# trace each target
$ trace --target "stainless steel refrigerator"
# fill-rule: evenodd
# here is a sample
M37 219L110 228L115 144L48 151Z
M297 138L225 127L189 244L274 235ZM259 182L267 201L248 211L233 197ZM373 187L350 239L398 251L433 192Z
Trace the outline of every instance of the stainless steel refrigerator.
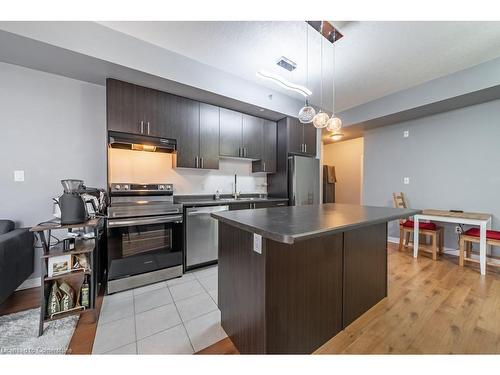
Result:
M289 156L288 161L288 188L290 205L303 205L320 204L319 166L320 161L316 158L299 156Z

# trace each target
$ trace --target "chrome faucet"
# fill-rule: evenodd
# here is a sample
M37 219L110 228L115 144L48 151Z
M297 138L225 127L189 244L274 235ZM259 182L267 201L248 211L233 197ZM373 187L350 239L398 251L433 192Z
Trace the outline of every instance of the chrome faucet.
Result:
M235 174L234 177L234 191L233 196L236 200L237 199L239 194L238 195L237 184L237 174Z

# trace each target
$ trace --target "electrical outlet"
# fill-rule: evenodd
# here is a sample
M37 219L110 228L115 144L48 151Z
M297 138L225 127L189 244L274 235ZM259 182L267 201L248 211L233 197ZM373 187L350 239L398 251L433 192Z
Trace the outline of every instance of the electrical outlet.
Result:
M462 229L461 227L457 225L456 227L455 225L455 232L456 234L460 234L462 233Z
M24 170L15 170L14 173L14 181L17 182L24 182L25 178L24 174Z
M405 185L406 184L409 184L410 182L410 178L408 177L404 177L403 181Z
M405 130L403 134L404 138L408 138L409 136L409 130Z

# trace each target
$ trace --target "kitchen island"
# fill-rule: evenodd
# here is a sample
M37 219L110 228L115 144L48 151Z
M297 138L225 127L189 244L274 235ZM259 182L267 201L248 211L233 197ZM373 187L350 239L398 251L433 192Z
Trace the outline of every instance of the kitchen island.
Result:
M219 223L219 238L218 297L222 326L241 354L260 354L311 353L343 329L387 295L387 222L419 214L419 210L401 209L341 204L324 204L325 205L284 207L222 212L211 214Z

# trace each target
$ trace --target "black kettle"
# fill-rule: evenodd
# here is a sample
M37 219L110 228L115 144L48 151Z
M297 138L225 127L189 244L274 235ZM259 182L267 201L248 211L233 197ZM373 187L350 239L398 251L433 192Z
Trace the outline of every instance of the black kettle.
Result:
M82 180L61 180L64 189L64 193L59 198L58 202L61 213L61 225L72 224L77 224L82 223L88 220L89 216L87 211L85 202L81 194L82 189L84 185Z

